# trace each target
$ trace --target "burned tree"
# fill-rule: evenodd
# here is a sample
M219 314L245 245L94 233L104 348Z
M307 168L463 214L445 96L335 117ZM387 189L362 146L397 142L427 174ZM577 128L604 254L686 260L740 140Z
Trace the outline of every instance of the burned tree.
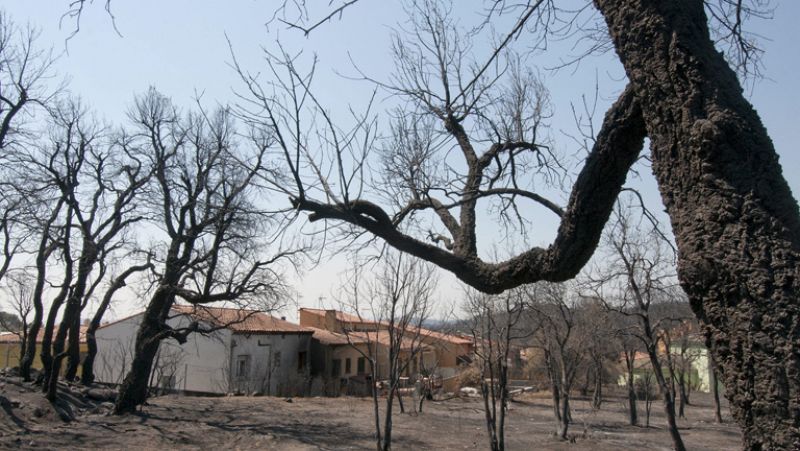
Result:
M279 218L255 203L253 181L257 173L269 171L267 153L274 140L274 135L246 126L237 132L235 119L229 109L221 108L210 114L201 108L188 114L181 113L168 98L153 89L137 99L129 116L136 129L132 136L143 149L143 158L154 170L148 206L153 215L152 226L159 230L161 239L152 258L157 279L137 333L132 364L121 386L114 410L118 414L130 413L146 399L150 375L161 341L170 338L183 344L189 334L202 330L200 324L194 321L188 328L174 329L165 322L177 298L194 305L228 301L253 302L278 295L282 287L277 262L296 254L296 250L279 249L265 259L266 245L276 239L275 223Z
M5 284L6 299L11 306L12 313L0 312L0 327L5 331L11 332L17 335L20 341L20 361L24 354L27 341L28 328L31 320L30 315L33 310L33 304L31 287L33 279L32 275L24 271L16 271L9 276Z
M563 440L567 440L569 427L572 420L570 404L571 392L579 370L586 365L586 348L591 335L587 333L587 321L577 289L570 283L554 283L542 282L528 287L527 307L537 319L541 325L534 338L534 342L546 355L545 361L553 390L554 411L558 426L555 434Z
M116 293L127 285L128 279L134 275L146 271L151 271L155 269L153 264L149 261L140 265L133 265L122 271L119 275L112 277L99 305L90 321L85 333L87 345L87 353L82 363L81 370L81 383L84 385L91 385L95 379L94 368L94 363L97 353L97 342L95 336L96 331L100 327L102 319L109 307Z
M486 262L476 253L474 201L482 195L496 192L489 182L504 179L488 172L494 162L507 178L518 168L510 161L515 152L542 150L529 138L499 134L479 151L481 140L470 136L467 118L475 114L485 93L486 71L479 70L476 77L460 77L456 69L463 56L440 32L435 40L413 42L427 37L425 26L419 28L402 53L422 71L400 62L400 78L409 82L392 91L408 98L413 113L434 117L463 158L462 188L430 190L395 212L347 186L362 186L358 183L340 185L337 197L317 197L301 176L297 154L287 153L287 166L295 173L298 186L291 193L293 204L313 221L326 219L349 223L367 231L399 249L435 263L481 291L494 292L541 280L558 281L574 277L592 255L628 172L649 137L652 167L679 251L678 277L703 328L729 397L733 413L744 432L745 448L795 448L800 440L798 397L800 374L799 328L792 326L800 321L798 261L800 257L800 210L782 174L775 149L757 113L744 96L734 68L746 73L759 50L742 30L746 18L765 14L767 1L697 0L670 2L651 0L596 0L576 10L590 15L596 10L596 21L575 17L575 10L560 9L556 2L492 3L491 13L518 13L518 21L501 44L522 36L536 48L568 23L566 37L586 37L580 24L587 24L589 36L602 39L592 49L614 48L625 70L629 83L608 111L565 208L549 208L561 218L557 237L549 247L533 247L503 262ZM400 225L407 212L424 210L436 212L448 234L434 245ZM352 154L341 145L330 154L339 168L361 167L338 161ZM541 199L529 190L520 189L515 198ZM432 29L441 29L435 14L427 14ZM453 199L437 200L432 193L448 193ZM507 196L519 187L502 187ZM325 168L313 172L318 175L330 173ZM502 95L499 101L510 101L513 97ZM476 67L491 69L492 63Z
M0 11L0 157L7 155L10 151L27 139L29 130L26 123L34 116L33 112L36 107L48 107L50 102L61 89L61 85L52 83L55 56L51 50L37 48L37 42L40 32L31 26L22 28L15 24L5 12Z
M65 200L72 217L69 221L74 224L75 234L71 229L64 238L67 249L72 247L68 242L74 240L78 242L76 257L66 254L65 259L76 261L74 278L63 301L65 305L60 324L52 342L53 358L46 386L48 399L54 400L62 362L68 356L69 362L65 377L73 380L79 366L79 348L80 316L94 290L103 278L106 257L124 244L126 232L130 226L144 219L143 213L137 209L137 197L148 181L152 170L123 137L115 145L82 108L79 103L67 102L53 112L58 132L51 151L46 159L36 159L31 163L39 165Z
M603 302L609 310L630 318L625 333L639 340L648 357L654 378L658 387L674 448L678 450L686 449L677 426L675 406L676 394L674 381L670 337L670 329L680 324L686 317L687 312L680 308L682 302L685 306L685 297L677 283L674 271L674 255L662 236L653 231L647 232L637 225L630 212L621 207L615 214L615 222L607 233L608 252L605 266L592 276L591 289L592 295Z
M484 414L491 451L501 451L505 449L505 428L508 405L511 400L508 387L509 377L509 363L513 347L532 335L536 328L528 316L526 308L527 297L522 289L515 289L499 295L490 295L472 290L467 292L465 310L469 316L467 323L475 341L475 357L480 368L481 381L480 386L483 400Z
M376 450L383 451L391 450L394 404L398 400L402 414L404 407L400 392L402 375L413 376L420 368L427 349L425 338L429 332L422 326L430 317L433 304L433 292L437 283L435 272L427 263L400 253L386 251L373 277L365 277L366 262L357 262L344 289L341 303L356 314L363 326L344 325L343 332L351 346L358 352L369 366L370 393L372 397L375 426ZM384 415L381 422L379 404L379 380L386 391ZM365 322L364 313L370 316Z

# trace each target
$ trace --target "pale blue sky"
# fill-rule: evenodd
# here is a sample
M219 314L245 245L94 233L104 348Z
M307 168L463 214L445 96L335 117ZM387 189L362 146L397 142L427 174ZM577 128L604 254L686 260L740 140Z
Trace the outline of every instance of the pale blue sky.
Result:
M112 1L112 7L122 38L115 33L103 8L104 1L98 0L83 15L80 32L68 42L68 51L57 61L58 72L70 78L70 90L79 95L102 116L113 122L121 122L133 96L153 85L181 105L190 106L196 92L202 92L207 103L231 101L232 87L238 86L236 75L226 63L231 60L225 34L229 38L240 62L251 71L260 68L260 45L273 49L277 38L287 47L317 54L320 61L315 87L323 102L335 112L344 112L346 105L362 106L372 89L367 83L343 79L336 73L353 74L350 57L367 73L384 80L393 65L388 55L390 28L404 17L397 2L366 0L347 10L342 18L320 28L308 38L279 24L264 27L276 2L247 0L225 2L206 0L158 0ZM766 126L780 155L785 175L794 193L800 193L800 156L795 149L800 141L800 96L798 89L800 54L796 40L796 20L800 15L800 1L778 1L775 20L752 24L754 30L764 36L764 79L756 83L750 97ZM569 102L580 102L582 95L592 96L596 78L601 95L597 121L623 84L623 70L612 54L585 60L577 71L543 72L554 102L553 135L562 151L572 153L575 147L559 130L574 131ZM4 0L2 7L19 24L30 23L42 29L40 44L64 49L64 41L75 25L67 19L59 30L59 20L69 2L45 0ZM319 296L329 297L340 263L331 263L315 269L298 286L305 304L314 303ZM532 62L547 68L568 50L565 43L553 43L552 53L534 58ZM552 236L555 222L545 218L545 228L531 239L534 244L547 244ZM658 201L651 176L633 184L643 186L653 204ZM446 298L459 296L451 277L444 277L443 294ZM491 240L495 225L487 221L482 225L481 234ZM478 17L473 13L464 13L463 20L468 23ZM489 49L476 44L476 58Z

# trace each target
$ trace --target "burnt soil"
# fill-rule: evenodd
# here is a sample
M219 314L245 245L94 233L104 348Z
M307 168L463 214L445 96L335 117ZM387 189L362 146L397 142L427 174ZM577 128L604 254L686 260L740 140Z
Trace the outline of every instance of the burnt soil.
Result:
M108 449L115 450L198 449L351 450L374 449L371 399L346 397L337 398L206 397L163 396L152 398L139 414L120 417L109 415L111 405L100 388L91 393L78 386L63 386L60 400L55 406L44 400L37 387L9 377L0 380L0 449ZM606 397L600 410L592 410L588 399L577 397L572 400L574 422L570 430L571 442L560 441L553 436L555 425L548 392L519 394L509 408L506 430L507 450L670 450L671 446L663 415L657 402L652 405L651 428L627 425L624 400L616 395ZM395 404L393 448L401 450L482 450L488 447L481 399L477 398L452 398L447 400L425 402L422 414L400 414ZM727 450L741 448L741 436L738 428L732 421L725 406L722 424L715 424L710 396L694 392L684 418L678 421L687 449ZM643 422L644 403L639 402Z

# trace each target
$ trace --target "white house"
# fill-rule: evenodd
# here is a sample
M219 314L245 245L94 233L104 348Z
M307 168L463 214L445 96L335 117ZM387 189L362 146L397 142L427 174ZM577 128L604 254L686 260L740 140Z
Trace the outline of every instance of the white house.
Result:
M151 378L150 386L187 392L208 393L259 393L280 396L302 393L309 384L309 349L313 331L261 312L250 310L175 305L167 322L173 328L185 327L195 320L205 328L212 327L220 329L207 334L192 333L182 346L172 339L162 340ZM101 326L96 333L98 352L95 364L97 382L120 384L130 367L136 334L144 312Z

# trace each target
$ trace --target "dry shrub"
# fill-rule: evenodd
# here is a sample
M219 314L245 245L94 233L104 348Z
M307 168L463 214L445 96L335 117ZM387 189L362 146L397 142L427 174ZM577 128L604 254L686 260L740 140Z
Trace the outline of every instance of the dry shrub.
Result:
M458 376L458 389L465 387L478 387L480 386L482 374L480 369L475 366L469 366L462 371Z

